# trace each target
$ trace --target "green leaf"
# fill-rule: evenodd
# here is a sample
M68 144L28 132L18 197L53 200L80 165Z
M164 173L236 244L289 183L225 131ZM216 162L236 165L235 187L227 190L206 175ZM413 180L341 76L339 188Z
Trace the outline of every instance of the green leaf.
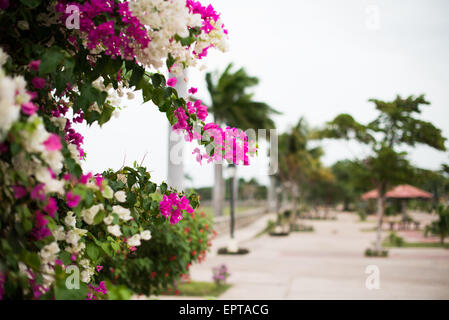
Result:
M168 69L172 69L171 68L174 64L176 61L170 53L169 53L166 63Z
M93 223L93 225L97 225L97 224L101 223L106 216L106 212L104 211L102 211L98 213L95 217Z
M110 256L114 254L113 253L110 248L110 245L107 243L100 243L100 246L106 254Z
M87 244L86 249L87 254L89 257L90 258L95 261L98 259L100 252L99 248L93 243L92 244L91 242Z
M64 265L70 265L72 261L71 262L71 257L70 253L66 251L63 251L59 253L59 257L61 261L62 261Z
M135 204L137 200L136 195L136 194L132 192L128 192L126 198L127 202L131 208L132 207L135 205Z
M129 174L127 178L127 179L128 188L132 189L130 188L135 184L137 179L136 180L136 175L134 174Z
M107 104L106 103L103 107L103 111L100 116L98 120L98 122L100 126L109 121L115 108Z
M64 57L64 54L62 53L60 48L56 47L51 47L50 49L46 51L45 55L42 57L41 62L39 66L39 74L42 75L54 72L56 71L61 61Z
M120 246L115 242L111 242L111 246L114 251L120 251Z
M78 178L80 178L82 173L82 171L81 167L77 164L75 160L71 158L66 158L65 160L65 164L67 167L70 173L74 175Z
M165 86L165 77L163 75L156 73L151 75L151 79L154 87L156 88L161 86L163 83Z
M143 101L144 103L150 101L152 99L153 93L153 86L152 88L151 84L147 83L142 87L142 91Z
M35 8L40 5L42 0L20 0L20 2L29 8L33 9L34 8Z
M162 194L165 194L167 190L168 187L166 183L164 181L160 186L160 190Z
M55 288L55 299L58 300L83 300L86 298L87 294L87 286L85 283L81 282L80 283L79 289L68 289L66 285L66 279L60 279L56 281Z
M133 70L132 75L130 79L129 84L130 87L134 86L138 87L137 86L144 75L145 69L139 66L135 66Z

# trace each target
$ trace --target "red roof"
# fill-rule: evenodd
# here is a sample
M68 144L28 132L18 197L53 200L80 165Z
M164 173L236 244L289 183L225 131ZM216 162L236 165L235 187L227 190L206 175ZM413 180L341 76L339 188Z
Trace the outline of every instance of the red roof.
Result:
M374 199L378 198L378 193L377 189L373 189L375 190L372 190L363 194L361 198L362 198L362 200Z
M433 195L425 191L410 185L399 185L394 188L385 194L387 198L400 198L404 199L411 198L432 198ZM378 198L378 192L376 188L362 195L362 200L373 199Z
M388 192L387 192L386 196L389 198L432 198L433 196L432 194L420 189L410 185L401 185L397 186L393 189Z

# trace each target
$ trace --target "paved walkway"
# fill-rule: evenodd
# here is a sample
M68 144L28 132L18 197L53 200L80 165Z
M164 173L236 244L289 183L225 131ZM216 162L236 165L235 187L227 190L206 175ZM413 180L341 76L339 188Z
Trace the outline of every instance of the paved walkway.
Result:
M240 242L241 246L250 249L250 254L242 256L224 256L215 254L218 248L226 245L228 237L221 237L216 239L206 261L191 268L191 276L193 280L204 281L212 281L212 267L225 263L232 275L227 280L234 285L220 299L393 299L449 299L449 250L435 248L417 249L405 248L391 249L388 258L365 258L363 252L375 239L375 232L364 232L360 230L374 227L375 221L359 222L356 215L343 213L338 215L338 221L305 221L315 227L315 233L293 233L286 237L271 237L267 235L255 238L256 234L264 228L268 219L274 219L274 215L267 215L250 226L235 233ZM380 274L380 288L371 290L366 288L365 283L368 276L365 272L368 265L378 266Z

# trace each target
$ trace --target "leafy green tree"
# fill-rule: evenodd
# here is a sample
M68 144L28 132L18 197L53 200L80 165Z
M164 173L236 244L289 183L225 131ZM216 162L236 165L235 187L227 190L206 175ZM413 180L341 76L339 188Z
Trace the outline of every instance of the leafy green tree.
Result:
M361 194L369 188L369 182L366 177L369 177L369 173L364 165L361 161L353 160L343 160L335 163L331 168L333 174L335 178L335 184L336 200L337 200L343 203L343 210L347 211L351 209L350 205L354 203L359 199Z
M320 159L323 154L321 147L310 147L310 140L312 133L303 117L300 119L297 124L287 132L279 136L279 149L278 153L279 163L279 177L282 183L287 187L293 202L293 208L292 223L295 223L298 213L298 200L300 193L305 194L305 185L310 182L313 176L317 176L322 169L322 165Z
M449 190L449 178L445 174L443 170L429 170L425 169L417 168L414 173L413 181L416 186L430 192L434 195L432 206L432 209L436 209L440 201Z
M437 212L439 216L439 220L434 222L430 225L426 227L426 232L425 230L426 237L428 233L430 233L435 234L440 236L440 240L441 244L444 244L444 240L448 235L449 237L449 207L446 207L442 205L441 205L437 207Z
M398 96L391 103L375 99L368 100L374 103L379 115L372 121L366 125L359 123L350 114L341 114L327 124L325 129L321 131L321 138L342 139L353 139L372 147L372 155L363 161L371 176L370 182L377 188L379 194L378 201L378 224L376 250L381 251L381 232L382 218L384 214L386 199L385 194L390 187L410 180L412 168L406 157L408 153L399 151L401 147L407 145L412 147L418 144L426 145L437 150L445 151L445 138L441 135L441 130L435 127L432 123L421 120L415 117L421 113L421 105L429 105L422 94L418 97L410 96L404 99Z
M254 100L254 93L248 92L248 89L256 86L259 82L258 78L248 75L243 67L236 71L232 71L233 65L231 62L219 77L215 80L211 72L206 74L206 82L211 101L208 111L213 114L215 123L222 125L234 126L242 130L253 129L275 129L275 124L270 116L280 113L265 103ZM215 164L215 176L214 197L215 215L221 215L223 206L222 201L224 193L224 187L222 171L222 164Z

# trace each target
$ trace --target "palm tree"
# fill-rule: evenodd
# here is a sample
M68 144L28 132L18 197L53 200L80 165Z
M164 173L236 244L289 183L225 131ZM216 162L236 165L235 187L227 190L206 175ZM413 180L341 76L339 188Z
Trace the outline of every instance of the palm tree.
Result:
M230 63L215 82L211 73L206 73L206 80L207 86L211 99L211 104L208 111L213 114L215 123L222 125L226 125L244 130L251 129L275 129L274 121L269 117L273 114L281 114L266 103L253 100L254 93L248 93L246 89L256 86L259 81L257 77L249 76L242 67L233 73L231 70L234 64ZM213 195L214 211L214 215L218 216L222 214L224 195L223 168L222 164L215 164L215 182Z

